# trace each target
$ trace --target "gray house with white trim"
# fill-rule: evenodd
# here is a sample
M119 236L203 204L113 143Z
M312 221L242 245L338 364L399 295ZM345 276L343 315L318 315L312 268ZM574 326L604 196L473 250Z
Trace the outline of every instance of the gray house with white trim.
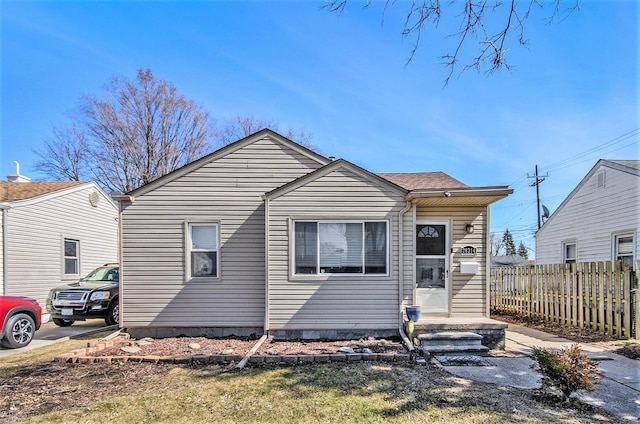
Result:
M279 338L326 338L395 335L404 323L404 308L409 305L421 305L423 320L460 318L473 321L488 319L489 205L513 192L508 187L470 187L442 173L374 174L345 160L330 160L270 130L262 130L124 195L114 196L121 203L121 325L135 336L206 335L210 336L264 334Z
M44 307L49 290L59 285L78 280L95 268L107 262L118 262L118 207L95 182L30 182L25 178L16 178L9 181L0 181L0 294L28 296L34 298Z
M630 264L639 259L640 243L638 232L640 228L640 160L610 160L600 159L553 213L536 234L536 264L545 264L625 260Z

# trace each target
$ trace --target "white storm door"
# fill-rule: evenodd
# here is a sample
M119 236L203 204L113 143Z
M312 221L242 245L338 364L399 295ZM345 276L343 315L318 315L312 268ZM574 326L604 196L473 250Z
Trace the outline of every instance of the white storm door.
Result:
M449 313L449 248L448 231L449 223L445 221L434 221L432 222L418 222L416 226L416 256L415 260L417 305L421 307L422 314L439 313Z

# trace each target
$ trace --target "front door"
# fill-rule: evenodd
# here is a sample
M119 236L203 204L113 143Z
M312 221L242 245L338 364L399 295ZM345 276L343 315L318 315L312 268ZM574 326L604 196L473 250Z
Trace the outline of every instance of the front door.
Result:
M428 222L418 222L416 226L416 289L417 305L420 305L422 314L439 313L449 313L449 247L448 233L449 223L445 221L430 221Z

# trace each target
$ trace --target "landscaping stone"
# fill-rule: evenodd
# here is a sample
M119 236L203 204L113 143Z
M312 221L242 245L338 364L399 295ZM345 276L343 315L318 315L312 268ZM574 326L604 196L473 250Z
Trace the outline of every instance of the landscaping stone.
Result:
M140 347L134 346L124 346L119 349L121 350L128 353L136 353L140 351L141 349Z

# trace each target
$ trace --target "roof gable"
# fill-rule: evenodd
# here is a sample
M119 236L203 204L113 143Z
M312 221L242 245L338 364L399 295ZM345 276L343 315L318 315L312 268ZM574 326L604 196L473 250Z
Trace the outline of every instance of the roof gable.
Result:
M171 172L153 181L130 192L129 195L134 196L138 196L144 194L180 177L188 174L208 164L250 145L266 138L284 145L293 150L315 161L321 165L325 165L331 162L331 160L269 129L263 129L249 136L221 148L205 156Z
M277 198L296 189L304 186L320 178L340 169L345 169L358 175L375 185L383 185L402 195L406 195L409 191L392 182L366 170L354 164L343 159L338 159L321 168L282 186L265 194L265 198L272 200Z
M625 172L640 176L640 160L608 160L602 159L598 162L603 166L605 166Z
M94 189L90 196L90 201L95 202L94 196L97 195L105 199L108 204L116 210L118 207L112 198L108 196L100 186L95 181L79 182L24 182L18 183L0 182L0 208L8 207L13 208L24 207L71 194L83 190Z
M87 184L86 182L79 182L75 181L71 182L8 182L0 181L0 202L10 202L30 199L63 190L80 185Z
M578 184L561 203L537 232L536 235L540 233L550 226L545 225L558 215L558 214L566 205L587 183L596 173L602 167L606 167L614 169L640 177L640 161L634 160L610 160L600 159L582 179Z

